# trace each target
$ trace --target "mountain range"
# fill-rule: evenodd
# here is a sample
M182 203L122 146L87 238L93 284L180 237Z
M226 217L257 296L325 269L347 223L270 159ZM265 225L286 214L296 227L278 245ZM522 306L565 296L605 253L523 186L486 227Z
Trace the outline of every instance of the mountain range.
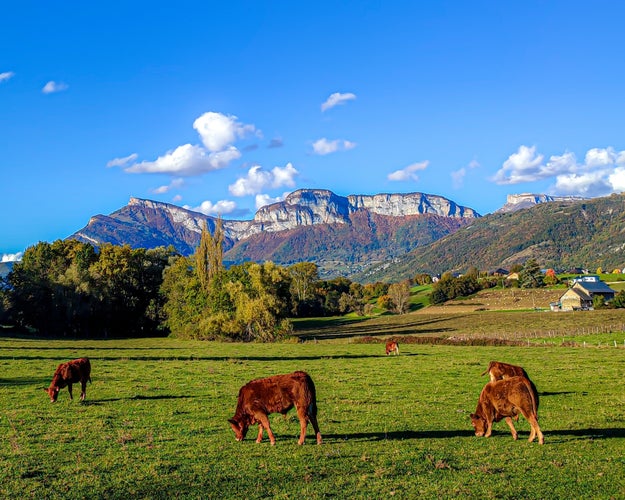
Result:
M602 267L611 269L625 265L625 197L621 195L590 199L529 194L509 195L506 204L496 212L483 216L444 197L422 193L339 196L327 190L302 190L291 193L284 201L260 208L251 220L222 220L224 235L224 261L228 264L270 260L283 266L302 261L316 262L323 278L345 276L360 282L401 280L421 272L437 274L447 271L464 271L471 265L483 270L512 266L534 256L543 267ZM84 228L69 237L97 245L109 243L148 248L172 245L183 255L194 253L204 224L213 232L217 218L169 204L132 197L127 205L109 215L95 215Z
M310 261L318 264L321 276L350 275L367 267L373 262L391 261L420 245L426 245L457 230L480 216L476 211L440 196L418 193L339 196L329 190L312 190L302 189L289 194L284 201L265 206L259 209L252 220L221 220L224 233L224 259L227 264L270 260L283 266L300 261ZM216 218L173 205L132 197L127 205L109 215L97 215L91 218L89 224L69 237L96 245L105 243L128 244L135 248L149 248L172 245L183 255L190 255L197 246L204 223L212 233L217 222Z

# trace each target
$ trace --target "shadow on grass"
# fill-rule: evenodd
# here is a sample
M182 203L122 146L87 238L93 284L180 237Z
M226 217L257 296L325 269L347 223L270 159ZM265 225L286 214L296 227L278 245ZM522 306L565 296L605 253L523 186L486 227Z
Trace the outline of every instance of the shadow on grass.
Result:
M44 385L47 387L52 379L52 374L48 377L40 377L36 378L30 377L19 377L6 379L4 378L0 378L0 386L12 386L33 385L37 385L43 387Z
M567 429L543 430L546 441L549 436L570 436L587 439L598 439L621 438L625 438L625 428L604 428L594 429L591 428L587 429Z
M323 359L354 359L369 358L386 357L385 353L379 354L343 354L311 356L199 356L195 355L183 356L127 356L121 355L117 357L107 356L88 356L92 363L100 361L207 361L307 361ZM65 360L65 358L38 356L0 356L0 360L4 359L15 360ZM425 354L410 354L406 353L399 356L408 356L415 355L422 356ZM53 372L51 372L49 382Z
M387 432L322 434L324 441L373 441L396 440L423 439L445 439L467 437L475 437L474 431L470 428L465 430L444 430L422 431L395 431ZM548 443L551 437L560 436L565 437L570 436L582 439L602 439L625 438L625 428L604 428L602 429L569 429L543 430L546 442ZM511 434L503 430L493 430L493 438L506 438L511 440ZM519 431L519 441L527 440L529 436L529 432Z
M88 399L80 403L87 406L98 406L107 403L125 401L131 401L144 400L148 401L153 400L167 400L188 399L192 399L200 396L180 395L154 395L152 396L138 395L127 397L112 398L100 399Z
M350 440L369 441L400 440L417 439L443 439L474 436L473 430L434 430L432 431L398 431L382 432L360 433L330 434L322 434L324 440L352 441Z

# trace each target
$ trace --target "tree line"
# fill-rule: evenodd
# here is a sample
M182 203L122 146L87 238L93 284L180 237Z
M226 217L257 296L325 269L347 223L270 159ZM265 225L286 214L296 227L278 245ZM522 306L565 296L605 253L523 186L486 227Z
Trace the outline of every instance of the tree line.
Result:
M365 314L369 303L379 297L380 306L405 312L409 295L409 286L405 284L388 285L381 283L362 285L341 277L329 280L321 280L315 263L301 262L285 267L270 262L260 263L250 262L225 268L223 264L223 231L219 220L212 235L204 226L198 248L192 256L182 256L172 247L146 250L106 244L96 249L92 245L74 240L58 240L52 243L41 242L27 249L22 259L0 285L0 323L10 324L41 337L103 338L115 336L145 336L159 334L196 339L273 340L292 333L290 318L329 316L350 313Z

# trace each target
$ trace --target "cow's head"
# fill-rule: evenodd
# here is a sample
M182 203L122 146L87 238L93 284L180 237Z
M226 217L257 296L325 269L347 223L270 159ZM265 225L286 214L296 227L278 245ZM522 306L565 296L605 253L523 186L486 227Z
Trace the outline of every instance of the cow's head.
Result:
M486 433L487 423L485 419L480 416L473 413L470 415L472 424L475 430L475 435L479 437L483 437Z
M228 420L232 428L235 433L236 441L242 441L245 437L247 433L249 427L249 423L244 419L233 418Z
M48 394L50 398L50 402L55 403L57 400L60 389L58 386L54 386L56 387L44 388L42 389Z

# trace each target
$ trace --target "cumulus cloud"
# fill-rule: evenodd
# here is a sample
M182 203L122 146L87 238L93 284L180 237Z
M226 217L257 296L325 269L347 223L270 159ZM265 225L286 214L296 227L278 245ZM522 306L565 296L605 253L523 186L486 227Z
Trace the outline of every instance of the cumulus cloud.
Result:
M343 139L329 140L325 138L321 138L312 144L313 152L318 155L325 155L339 151L343 151L352 149L356 147L356 144L350 141L344 140Z
M356 99L356 95L352 93L345 93L335 92L329 96L325 102L321 104L321 111L323 112L334 107L338 105L343 104L348 101Z
M48 94L60 92L68 89L69 87L68 85L62 82L48 81L42 89L43 94Z
M194 176L227 167L231 162L241 157L241 153L232 143L238 139L242 138L251 133L261 136L261 132L252 125L243 124L237 121L237 117L214 112L207 112L195 120L193 126L198 133L203 145L185 144L167 152L153 161L143 161L135 164L138 155L134 154L127 157L114 159L108 162L107 166L120 166L128 173L156 173L180 176Z
M106 165L108 167L124 167L134 162L139 156L135 153L128 156L114 159L109 161Z
M237 117L232 115L226 115L215 112L207 112L194 121L193 126L198 133L205 147L212 152L216 152L224 150L228 146L232 144L238 139L243 138L250 134L255 134L260 135L260 131L257 131L254 125L240 123Z
M429 164L429 161L424 161L422 162L414 163L402 169L394 171L387 176L388 180L395 181L417 181L418 179L417 171L425 170Z
M264 206L283 201L289 193L288 192L280 196L276 197L272 197L267 194L257 194L255 198L255 205L257 210Z
M181 178L176 178L171 181L168 185L164 185L159 187L152 190L152 193L157 194L163 194L167 193L172 190L181 188L184 184L184 180Z
M180 202L183 198L179 193L172 198L172 201L175 203Z
M218 216L233 213L237 211L237 207L236 202L229 200L221 200L215 203L208 200L202 202L198 207L192 207L186 204L183 208L194 211L202 213L206 215L214 216Z
M0 73L0 83L7 81L12 78L15 74L14 72L10 71L8 72L4 72Z
M124 170L129 173L156 173L183 176L193 176L224 168L232 161L241 157L241 152L232 146L223 151L215 152L210 152L198 145L185 144L159 157L154 161L145 161L128 166Z
M2 254L0 262L14 262L19 261L21 260L23 256L23 252L18 252L14 254Z
M546 162L544 155L536 153L536 147L520 146L519 150L510 156L491 180L499 184L516 184L522 182L532 182L548 179L555 179L554 183L549 190L551 194L566 195L574 195L588 197L602 196L625 189L625 151L616 151L613 147L603 148L594 148L587 151L583 162L579 163L574 153L568 152L561 155L552 155Z
M270 171L262 170L261 166L257 165L250 168L246 176L239 179L228 187L230 193L234 196L238 197L258 194L268 188L278 188L284 186L293 187L295 184L295 178L299 173L290 162L284 167L275 167Z

